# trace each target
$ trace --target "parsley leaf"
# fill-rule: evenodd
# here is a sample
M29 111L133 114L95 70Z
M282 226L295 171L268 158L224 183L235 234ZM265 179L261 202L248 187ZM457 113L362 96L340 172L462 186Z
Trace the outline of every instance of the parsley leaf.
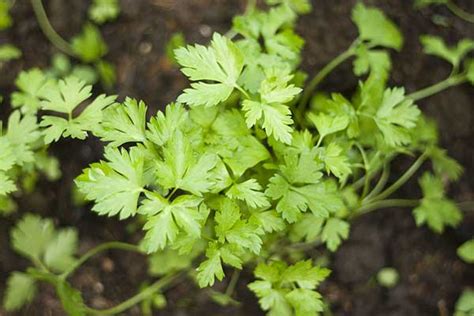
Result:
M88 63L95 62L99 60L107 53L108 49L106 44L103 39L101 34L98 28L92 24L89 23L84 25L81 33L73 38L71 44L74 52L83 62Z
M152 253L160 249L164 249L168 243L173 243L176 239L180 231L180 229L193 238L199 238L201 231L201 215L198 210L198 206L202 202L202 198L190 195L184 195L180 196L170 203L160 195L156 193L147 193L147 199L142 203L139 212L150 216L147 221L144 227L147 232L145 236L144 246L148 253Z
M22 113L28 113L35 114L41 107L41 98L45 92L49 89L53 81L47 78L45 74L38 68L34 68L27 71L24 71L19 74L15 82L16 87L20 90L13 93L11 97L12 99L12 106L20 108Z
M43 95L44 101L42 104L42 109L61 113L67 115L67 119L62 117L47 115L43 117L40 126L46 128L44 132L45 136L45 142L48 143L59 140L60 137L69 137L81 139L85 139L88 131L95 131L99 125L103 117L102 110L115 102L116 97L101 95L91 102L81 114L73 118L73 111L91 96L92 86L88 85L83 81L74 77L67 77L66 79L60 80L56 87L46 90Z
M331 218L327 220L327 221L322 231L321 236L322 240L327 244L328 249L334 252L338 248L341 243L341 241L348 238L349 234L350 225L346 221L336 218Z
M474 239L465 242L457 249L457 253L460 258L464 261L468 263L473 264L474 262Z
M384 141L390 146L397 146L409 143L411 141L409 130L416 126L416 122L421 113L419 109L414 105L412 100L405 97L405 93L403 88L394 88L392 89L387 89L384 94L382 103L376 114L375 121L378 127L384 136Z
M102 24L108 21L114 20L118 16L120 12L120 6L117 0L94 0L88 11L89 16L95 23Z
M145 135L146 113L147 108L144 102L129 98L126 98L123 104L116 104L109 107L104 111L101 127L97 133L104 142L110 142L109 146L117 147L130 142L144 142L146 139Z
M469 52L474 50L474 40L464 39L458 42L456 46L451 47L447 46L442 38L437 36L429 35L424 35L419 38L423 46L423 51L427 54L433 55L441 58L447 61L453 65L453 67L458 67L463 59Z
M59 272L63 272L72 264L76 261L74 254L76 253L78 245L78 237L76 229L64 229L57 232L56 236L51 240L45 250L44 259L45 264L50 268Z
M442 233L446 226L456 227L462 219L462 214L455 203L445 198L443 184L441 179L436 177L429 173L424 173L420 180L420 184L423 191L423 198L420 206L414 209L413 213L417 224L419 226L426 223L435 233Z
M367 7L359 1L355 6L352 12L352 19L357 26L360 38L372 45L378 45L395 49L400 50L403 43L403 39L402 35L395 24L385 16L385 14L379 9L372 7Z
M249 206L253 208L264 207L269 207L270 205L263 192L261 192L262 188L258 182L254 179L249 179L247 181L233 185L226 193L229 198L242 200L246 202Z
M20 309L24 305L31 302L34 298L36 294L37 290L36 283L34 279L24 273L18 272L13 272L7 281L7 287L3 303L5 310L9 312L14 311Z
M124 149L120 150L110 147L106 147L104 156L108 160L93 164L82 173L75 181L80 191L85 195L88 200L94 200L95 204L92 209L101 215L106 215L111 216L119 214L121 219L127 218L134 215L137 210L137 204L145 183L144 174L144 159L142 151L137 147L133 147L128 151Z
M289 75L275 71L270 71L266 78L261 84L259 92L261 97L260 101L246 100L243 101L243 109L245 113L246 123L249 128L255 125L257 121L262 120L262 126L266 132L267 136L272 136L277 140L287 144L291 143L293 129L291 125L293 122L290 109L285 104L293 100L295 96L299 94L302 90L288 83L293 77Z
M11 232L11 236L13 249L24 256L33 260L40 260L41 258L55 234L54 226L51 220L47 219L41 219L38 215L27 214L20 220Z
M237 82L243 68L243 59L242 54L236 46L227 38L217 33L214 33L211 46L207 48L200 45L190 46L179 48L175 51L176 58L179 64L183 67L182 72L191 80L196 82L191 84L191 88L185 90L183 94L178 97L178 102L189 104L190 106L204 105L208 107L213 106L228 99L234 89L238 87ZM209 81L213 83L207 83L202 81Z

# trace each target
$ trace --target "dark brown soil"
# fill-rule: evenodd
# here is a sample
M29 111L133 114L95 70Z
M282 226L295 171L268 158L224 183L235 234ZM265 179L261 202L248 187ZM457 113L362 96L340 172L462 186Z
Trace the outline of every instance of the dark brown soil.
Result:
M332 275L322 288L325 297L329 298L334 315L451 315L455 301L465 286L474 286L474 270L456 257L456 247L473 236L474 228L473 209L465 213L465 220L460 228L437 235L424 228L417 228L408 209L388 209L359 218L353 225L350 238L332 258ZM102 31L110 49L107 59L117 66L118 74L117 94L145 100L152 114L174 99L187 82L164 56L164 45L174 31L183 31L188 42L206 42L213 31L227 31L233 15L243 10L246 1L204 0L121 0L123 12L118 20L103 27ZM0 295L3 295L5 280L11 271L24 269L27 263L10 250L8 232L16 220L26 211L54 218L58 225L78 227L81 238L81 251L104 241L117 240L136 241L137 236L128 236L125 223L95 216L87 207L75 207L71 201L71 182L87 164L100 158L102 151L98 142L90 140L86 142L69 141L53 146L52 151L61 161L63 178L55 183L41 181L36 192L18 199L20 212L11 217L0 219ZM464 37L474 38L474 27L454 17L442 7L413 11L412 1L381 0L366 2L380 7L400 25L405 35L405 45L401 53L394 54L393 85L403 85L410 92L442 79L449 73L449 65L421 53L418 37L422 34L438 34L453 43ZM461 181L452 188L451 195L458 201L473 200L474 187L473 104L474 88L464 85L419 102L420 107L440 124L442 144L466 169ZM120 252L112 252L91 261L74 276L73 282L82 292L88 304L97 308L113 306L131 295L146 278L146 261L139 256ZM299 30L306 40L304 69L313 74L348 46L357 33L349 18L355 0L316 0L313 13L300 19ZM13 80L20 70L35 66L46 67L54 50L40 32L28 1L17 0L13 10L15 27L0 35L0 42L13 42L23 50L24 58L0 69L0 92L6 96L13 88ZM169 305L162 315L261 315L256 301L243 284L238 286L236 298L242 302L241 307L223 308L211 302L206 295L187 282L168 291ZM66 37L78 33L86 16L88 0L45 0L50 17L57 30ZM45 286L33 304L18 315L64 315L52 288ZM322 86L325 90L351 92L357 83L351 71L351 63L346 63L329 76ZM380 287L374 279L378 269L390 265L400 272L401 280L395 288L388 290ZM416 180L399 193L404 196L415 196L419 193ZM445 16L448 26L437 26L432 21L433 14ZM459 5L474 13L474 1L458 0ZM402 160L396 164L393 174L400 175L407 163ZM140 315L139 309L134 308L125 315ZM2 118L8 110L1 108ZM243 280L252 277L244 273Z

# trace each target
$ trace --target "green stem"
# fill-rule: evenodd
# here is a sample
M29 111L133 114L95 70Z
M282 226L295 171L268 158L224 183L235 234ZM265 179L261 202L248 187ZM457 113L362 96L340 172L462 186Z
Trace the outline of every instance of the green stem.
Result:
M389 164L385 164L383 168L382 174L379 179L379 180L373 190L366 196L364 200L369 200L376 195L380 193L385 186L389 177L390 173L390 171Z
M415 200L405 199L388 199L390 200L385 200L373 202L368 203L355 210L352 216L352 218L380 209L384 208L401 207L413 207L417 206L421 201L416 199Z
M356 45L352 44L349 48L334 59L329 63L313 78L305 89L303 95L300 100L298 107L297 112L300 117L301 123L303 118L302 116L309 101L314 92L317 87L326 77L330 73L338 66L345 61L351 57L355 55L356 49ZM353 43L359 43L357 41Z
M102 310L98 310L87 307L86 308L87 313L93 315L112 315L121 313L131 308L142 301L148 298L155 293L169 284L180 276L182 274L172 274L164 277L125 301L111 308Z
M235 88L238 90L248 99L251 99L249 94L239 85L238 86L236 83Z
M233 275L232 273L231 279L227 288L225 292L226 295L230 297L233 293L237 284L238 280L240 276L240 270L234 270Z
M455 2L449 1L447 1L446 5L449 10L454 14L460 18L468 22L473 23L474 23L474 14L469 13L465 11L454 3Z
M367 176L370 171L370 166L366 155L364 150L360 144L356 143L356 147L357 147L361 154L363 159L364 167L366 173L366 177L365 177L363 189L361 197L363 198L367 195L369 190L371 177Z
M138 246L131 244L120 242L108 242L99 245L93 248L88 251L82 256L72 265L65 271L60 275L60 279L65 279L85 262L97 254L103 251L111 249L117 249L129 251L140 252L141 254L142 250Z
M459 74L455 75L449 77L444 80L432 85L407 95L407 97L415 101L425 98L440 92L450 87L458 85L466 81L466 74Z
M421 166L428 157L427 153L425 152L419 157L417 159L409 169L395 182L389 187L385 190L371 199L370 201L378 201L383 200L392 194L408 181Z
M41 29L44 34L54 46L64 53L73 57L77 57L74 51L69 43L65 40L55 31L50 22L48 18L45 10L41 0L31 0L31 3L36 16L38 22Z

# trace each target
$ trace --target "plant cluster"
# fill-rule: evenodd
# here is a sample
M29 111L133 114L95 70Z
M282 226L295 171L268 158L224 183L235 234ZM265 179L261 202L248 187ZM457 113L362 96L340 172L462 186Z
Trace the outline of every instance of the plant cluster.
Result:
M226 293L212 293L216 301L232 304L232 293L242 268L253 269L256 280L247 285L258 298L262 309L273 315L313 315L328 309L317 287L329 274L329 270L316 264L304 250L322 245L333 253L348 238L352 219L369 212L389 207L410 207L418 225L427 225L438 234L462 221L462 210L444 194L446 186L461 175L462 167L439 146L437 125L419 110L415 102L452 86L467 82L474 83L474 61L467 57L474 48L474 41L464 40L454 47L447 46L439 37L426 36L421 39L425 52L444 59L453 65L453 71L447 79L408 95L403 87L388 87L391 65L390 50L401 50L403 37L395 24L378 9L359 3L353 8L352 19L360 32L352 45L305 84L307 75L299 69L304 41L295 31L297 16L311 10L309 1L268 0L269 9L264 11L251 4L244 14L234 19L232 29L227 35L213 33L211 44L182 46L174 51L176 62L192 83L173 103L147 120L147 107L143 101L127 98L120 103L115 96L92 96L92 87L73 74L59 80L36 68L22 73L15 82L18 89L11 97L11 105L15 108L0 139L0 198L11 203L10 195L23 174L38 170L53 177L58 176L57 161L46 155L48 146L65 138L83 139L94 136L105 143L103 160L89 165L74 182L97 214L122 219L135 218L145 232L139 246L113 242L100 245L80 257L76 256L78 237L74 229L56 230L51 221L34 215L25 215L11 232L13 249L31 261L32 268L10 275L4 307L14 311L33 299L37 282L43 281L54 285L66 311L72 315L119 313L139 302L149 312L152 300L163 302L162 291L182 277L191 277L202 288L211 286L234 270ZM97 253L114 248L149 254L150 274L159 278L156 282L141 289L136 296L109 310L99 311L86 307L79 292L66 281L80 265ZM351 58L359 83L353 96L316 91L319 83L340 64ZM83 33L72 44L85 62L97 62L105 51L103 47L88 44L98 42L96 28L87 25ZM433 167L418 179L424 196L419 199L393 198L394 193L417 173L427 160ZM90 13L94 21L102 22L116 15L111 1L95 1ZM390 179L391 163L400 155L412 160L411 166L397 179ZM461 248L460 254L472 253L472 245Z

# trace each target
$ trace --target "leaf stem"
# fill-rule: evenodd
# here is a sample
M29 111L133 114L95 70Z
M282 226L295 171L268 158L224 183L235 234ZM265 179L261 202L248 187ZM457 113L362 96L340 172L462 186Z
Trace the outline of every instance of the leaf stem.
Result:
M230 281L227 288L226 287L225 295L230 296L228 297L232 296L233 293L237 284L238 280L240 276L240 270L235 269L231 277Z
M53 45L58 49L64 53L73 57L77 57L74 51L69 43L65 40L55 31L50 22L48 18L42 2L41 0L31 0L31 3L39 25L41 29L44 34Z
M112 315L121 313L129 309L142 301L146 299L178 278L182 273L172 274L167 275L162 278L125 301L111 308L102 310L97 310L92 308L86 307L87 314L98 315Z
M377 201L368 203L363 205L354 211L351 216L352 218L369 213L370 212L384 208L401 207L413 207L417 206L421 201L417 199L386 199L388 200Z
M466 81L466 74L456 74L458 75L453 75L437 83L407 95L407 97L415 101L425 98L440 92L450 87L458 85Z
M424 153L417 158L417 159L405 173L395 182L390 186L379 194L374 197L367 202L378 201L383 200L392 194L396 191L412 177L417 170L418 170L428 157L427 153L425 151Z
M143 251L136 245L120 242L107 242L97 246L93 248L88 251L82 256L72 265L65 271L59 277L64 280L65 279L85 262L97 254L103 251L111 249L117 249L142 253Z
M389 164L385 164L383 168L383 170L378 182L377 183L373 190L363 199L365 200L369 200L374 196L380 193L385 186L389 177L390 173L390 171Z
M474 23L474 14L467 12L458 6L452 1L447 1L446 3L446 7L454 14L460 18L470 23Z

